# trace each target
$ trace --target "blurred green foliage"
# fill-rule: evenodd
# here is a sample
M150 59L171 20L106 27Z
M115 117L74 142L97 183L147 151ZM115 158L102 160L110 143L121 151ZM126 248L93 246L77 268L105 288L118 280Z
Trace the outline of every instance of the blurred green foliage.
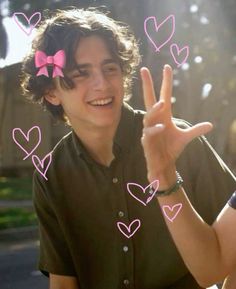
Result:
M7 209L0 209L0 230L11 228L22 227L36 225L37 223L36 215L32 208L9 208Z
M0 201L3 200L23 200L32 199L32 179L30 178L9 178L1 177L0 180Z

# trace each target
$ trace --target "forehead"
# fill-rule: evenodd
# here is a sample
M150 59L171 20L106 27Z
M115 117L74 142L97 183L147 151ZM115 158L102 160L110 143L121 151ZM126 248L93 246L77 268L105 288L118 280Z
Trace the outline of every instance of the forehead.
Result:
M109 49L108 48L107 43L99 36L94 35L92 36L85 37L80 40L76 50L75 53L75 59L77 63L84 63L82 62L91 63L95 63L103 61L105 59L109 59L113 58L111 53Z

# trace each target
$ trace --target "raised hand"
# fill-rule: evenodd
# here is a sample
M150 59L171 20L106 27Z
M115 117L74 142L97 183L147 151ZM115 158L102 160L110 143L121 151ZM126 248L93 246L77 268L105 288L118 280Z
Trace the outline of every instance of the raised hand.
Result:
M182 129L176 126L172 119L171 101L172 91L172 69L169 65L165 65L163 71L163 77L159 102L156 98L151 75L149 70L144 67L140 70L142 81L144 101L147 112L144 117L144 126L142 139L141 139L147 164L149 183L158 178L160 183L159 190L168 188L176 182L175 165L177 159L188 143L189 143L195 138L208 132L212 129L212 123L206 122L197 124L190 128L186 129Z

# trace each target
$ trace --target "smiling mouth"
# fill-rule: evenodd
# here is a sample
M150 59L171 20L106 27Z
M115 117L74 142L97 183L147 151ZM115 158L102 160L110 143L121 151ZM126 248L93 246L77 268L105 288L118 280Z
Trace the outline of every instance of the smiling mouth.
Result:
M105 106L111 104L113 102L113 98L111 97L109 97L107 98L102 99L98 100L94 100L90 102L87 102L91 105L96 106Z

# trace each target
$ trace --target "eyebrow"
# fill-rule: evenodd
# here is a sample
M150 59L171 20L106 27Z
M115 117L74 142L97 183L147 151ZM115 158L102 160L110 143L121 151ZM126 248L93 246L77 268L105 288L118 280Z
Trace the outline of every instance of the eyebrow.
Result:
M86 68L91 68L92 66L92 64L90 63L82 63L80 64L75 64L75 67L74 65L73 70L78 70ZM117 61L113 59L107 59L103 60L101 64L102 66L104 65L113 63L118 64L118 61Z

